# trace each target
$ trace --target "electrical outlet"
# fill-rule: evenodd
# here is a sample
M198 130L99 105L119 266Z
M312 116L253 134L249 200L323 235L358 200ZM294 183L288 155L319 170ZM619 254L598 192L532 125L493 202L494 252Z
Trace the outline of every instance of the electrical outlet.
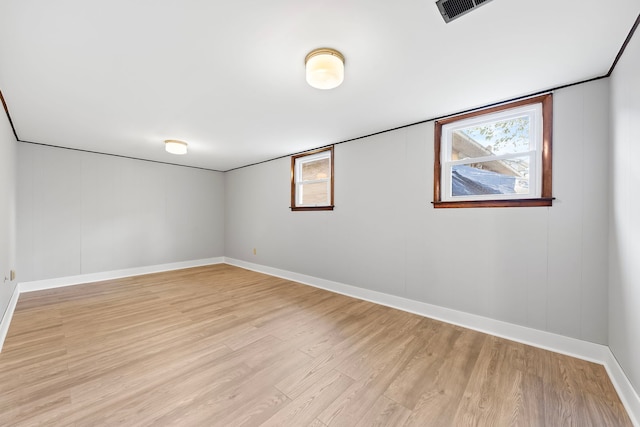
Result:
M256 248L253 248L253 254L256 255L257 253Z
M10 273L10 280L13 281L15 280L16 274L15 270L11 270Z

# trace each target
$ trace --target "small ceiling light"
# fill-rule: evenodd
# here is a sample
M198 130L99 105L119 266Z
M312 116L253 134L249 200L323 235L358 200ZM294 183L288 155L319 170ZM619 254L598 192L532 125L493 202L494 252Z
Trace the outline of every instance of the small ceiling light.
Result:
M306 79L309 85L318 89L332 89L340 85L344 79L344 56L339 52L333 49L327 48L321 48L312 51L305 57L306 75Z
M188 144L185 142L177 140L165 140L165 147L166 151L172 154L182 155L187 153L187 148Z

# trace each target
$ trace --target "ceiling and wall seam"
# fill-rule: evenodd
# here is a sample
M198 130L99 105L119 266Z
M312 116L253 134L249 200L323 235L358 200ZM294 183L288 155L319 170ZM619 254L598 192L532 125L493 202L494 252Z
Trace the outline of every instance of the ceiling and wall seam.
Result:
M607 73L601 76L566 84L524 95L468 109L407 124L361 136L321 146L313 149L319 149L367 138L389 132L409 127L442 119L448 117L488 108L510 102L516 101L570 87L610 77L623 54L629 42L640 24L640 13L634 23ZM143 161L217 172L228 172L288 157L308 151L308 150L288 154L221 171L219 170L147 159L136 157L68 147L59 146L31 141L21 140L18 135L11 117L8 106L0 89L0 101L1 101L15 137L18 142L90 153L117 157Z
M10 115L9 110L1 90L0 91L0 102L1 102L3 106L8 119L9 123L14 135L16 140L19 141L19 139L14 126L12 119Z
M635 21L624 42L612 64L612 65L605 77L610 77L623 54L626 48L633 36L636 30L640 24L640 13Z
M115 157L141 161L155 163L164 164L174 166L186 167L187 168L203 170L215 172L226 172L218 170L189 165L185 165L155 160L146 159L142 158L102 152L82 149L76 148L59 146L55 145L22 140L18 139L17 141L23 143L42 146L62 149L81 152Z

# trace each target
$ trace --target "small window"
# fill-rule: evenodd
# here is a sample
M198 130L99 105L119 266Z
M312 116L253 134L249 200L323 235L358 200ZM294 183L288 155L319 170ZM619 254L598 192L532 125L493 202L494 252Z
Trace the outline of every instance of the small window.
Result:
M291 161L291 209L295 211L302 210L333 210L333 145L332 147L316 150L302 154L292 156Z
M552 96L550 94L436 121L435 132L434 208L462 207L550 206L552 202L551 183L551 144Z

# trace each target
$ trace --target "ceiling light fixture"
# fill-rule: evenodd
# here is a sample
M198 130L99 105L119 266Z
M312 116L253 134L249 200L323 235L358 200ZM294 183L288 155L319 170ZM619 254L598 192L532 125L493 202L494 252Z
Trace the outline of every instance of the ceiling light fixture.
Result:
M172 154L182 155L187 153L188 144L185 142L177 140L165 140L165 150Z
M307 83L313 87L319 89L332 89L340 85L344 79L344 56L336 50L328 48L320 48L312 51L305 57L306 75Z

